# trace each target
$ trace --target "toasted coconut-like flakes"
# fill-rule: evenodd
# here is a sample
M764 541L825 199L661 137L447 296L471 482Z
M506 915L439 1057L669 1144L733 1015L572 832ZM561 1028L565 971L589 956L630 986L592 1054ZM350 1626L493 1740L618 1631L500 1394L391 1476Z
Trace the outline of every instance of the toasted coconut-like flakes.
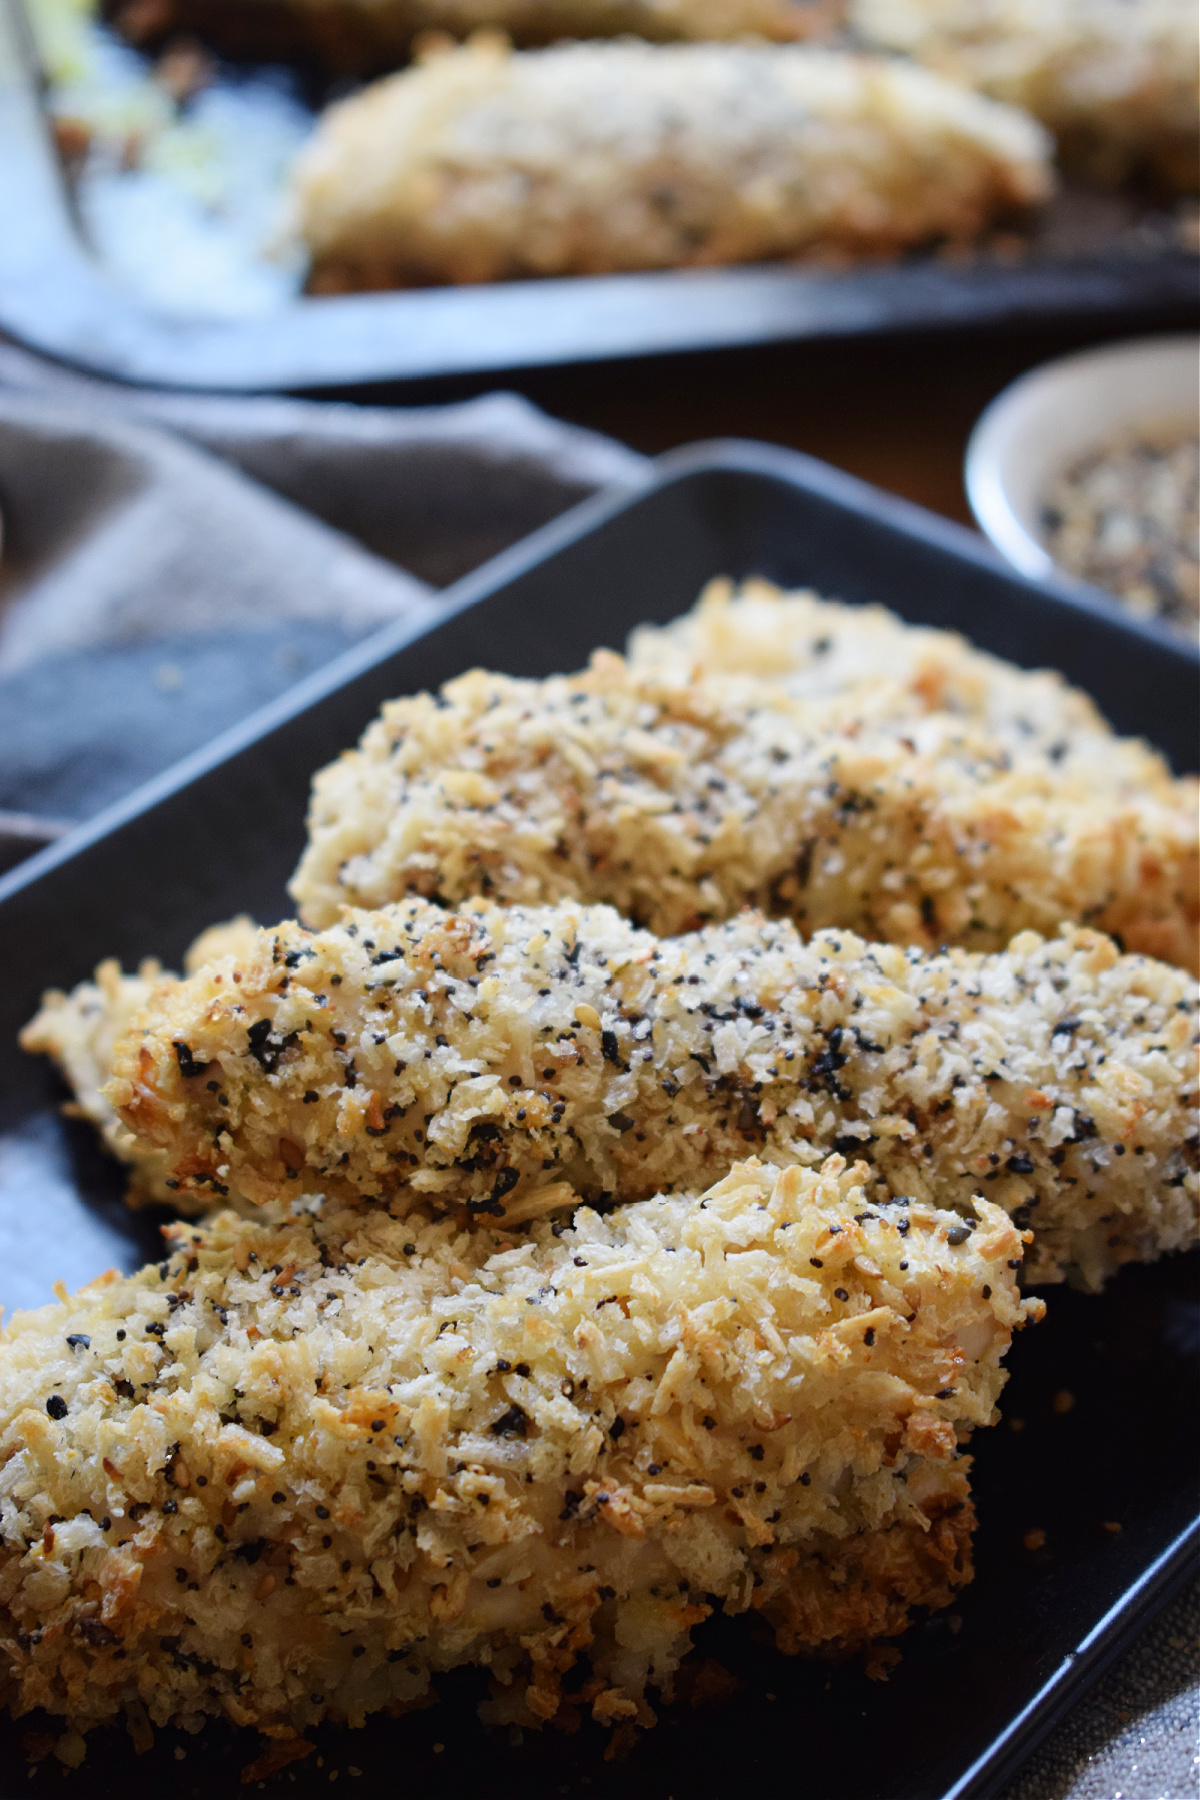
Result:
M1185 191L1195 191L1200 170L1200 27L1192 0L929 0L850 0L849 19L865 41L913 56L925 65L1032 112L1055 132L1063 158L1092 177L1114 182L1145 169Z
M832 1150L866 1155L890 1190L945 1205L968 1204L978 1185L1037 1234L1032 1275L1053 1280L1071 1265L1091 1284L1120 1263L1184 1246L1196 1238L1195 983L1176 968L1119 953L1105 936L1074 929L1049 942L1027 933L998 955L922 954L826 931L804 945L793 926L749 915L678 939L655 940L606 907L474 908L453 915L415 899L313 935L292 922L260 934L253 958L212 964L184 983L162 983L140 1021L116 1044L109 1097L131 1129L167 1153L174 1178L200 1192L221 1194L230 1183L253 1201L309 1191L463 1204L478 1218L515 1222L584 1198L704 1188L752 1151L774 1164L818 1164Z
M391 76L327 109L296 162L293 187L297 223L313 257L313 286L323 291L736 263L816 253L888 254L936 238L969 239L999 216L1044 200L1051 190L1050 139L1030 117L908 63L799 45L576 43L514 54L493 34L480 34L466 45Z
M110 1078L113 1045L146 1004L156 984L165 977L156 959L145 959L135 974L125 974L116 959L107 959L96 968L93 981L80 983L68 994L58 990L47 990L40 1010L19 1035L22 1049L51 1056L76 1097L65 1110L93 1123L109 1152L130 1167L131 1180L127 1195L131 1207L160 1202L195 1210L196 1202L171 1182L162 1152L137 1137L120 1120L101 1090ZM244 915L204 931L185 955L185 969L192 973L212 958L252 951L256 926Z
M842 1649L902 1630L912 1604L943 1604L969 1575L970 1506L960 1440L992 1419L1011 1331L1042 1308L1016 1294L1022 1239L1004 1213L980 1199L969 1236L954 1214L865 1192L865 1171L832 1157L820 1172L742 1164L705 1196L659 1198L510 1238L376 1209L319 1208L271 1225L224 1212L201 1225L168 1226L169 1257L131 1277L105 1276L66 1302L16 1316L0 1339L0 1693L17 1712L39 1705L85 1729L131 1708L194 1728L209 1713L276 1731L417 1701L435 1671L474 1661L523 1689L526 1717L544 1721L574 1703L562 1683L585 1650L577 1695L603 1720L650 1719L644 1688L665 1688L714 1597L731 1613L760 1607L788 1649Z
M53 988L44 994L40 1010L19 1035L23 1050L51 1056L76 1097L64 1110L93 1123L110 1153L131 1166L133 1177L130 1193L137 1201L168 1202L172 1196L165 1184L169 1172L163 1152L139 1138L121 1121L101 1090L110 1077L113 1042L136 1018L162 976L161 966L153 959L144 959L136 974L125 974L116 959L106 959L96 967L93 981L79 983L69 994Z
M631 634L628 646L629 665L637 671L754 675L783 685L798 698L824 700L872 682L900 685L907 712L948 711L993 730L1010 747L1028 749L1034 742L1060 766L1111 754L1101 740L1114 736L1092 700L1053 670L1022 668L978 648L956 632L910 623L882 606L831 601L809 590L788 591L757 577L736 583L719 577L708 583L693 608L664 626L642 625Z
M1024 669L979 649L957 633L907 622L880 606L829 601L810 591L786 592L756 577L737 584L719 577L708 584L694 608L665 626L641 626L631 634L627 653L631 670L685 678L744 675L779 684L798 700L829 702L839 698L880 707L884 689L897 722L907 714L949 715L985 733L995 769L1033 775L1032 786L1009 783L1009 798L1021 792L1018 809L1051 792L1076 815L1068 834L1080 850L1100 809L1107 809L1132 859L1140 842L1145 868L1125 878L1154 888L1164 874L1152 839L1164 828L1176 897L1160 912L1155 902L1140 917L1137 903L1107 923L1131 947L1196 970L1199 787L1194 777L1175 780L1161 756L1144 742L1117 737L1090 697L1050 669ZM939 902L932 882L927 890L939 924L950 927L930 944L956 938L951 907ZM980 813L991 799L1007 804L983 769ZM1101 923L1089 900L1068 909L1084 923ZM1053 825L1023 811L1024 826L1035 833ZM824 922L855 923L843 913ZM953 776L946 797L954 805Z
M1200 915L1200 866L1196 783L1176 781L1156 753L1098 727L1069 761L1060 742L996 729L943 707L920 710L909 679L866 681L821 697L800 697L755 675L721 676L678 667L640 668L601 652L586 673L534 682L474 671L442 690L389 703L358 746L316 776L309 818L309 844L291 885L305 923L330 925L343 903L373 907L414 892L452 904L478 894L526 904L565 898L606 902L664 935L753 906L795 919L808 932L830 924L894 942L999 949L1020 929L1054 932L1066 918L1119 934L1126 946L1194 968Z

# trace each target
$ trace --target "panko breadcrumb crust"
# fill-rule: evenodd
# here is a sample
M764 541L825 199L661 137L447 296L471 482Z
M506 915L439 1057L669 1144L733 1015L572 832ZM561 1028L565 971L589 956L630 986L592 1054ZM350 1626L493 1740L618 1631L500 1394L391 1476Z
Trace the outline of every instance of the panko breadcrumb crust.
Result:
M908 54L946 75L1029 110L1056 133L1063 160L1090 176L1113 182L1147 170L1184 191L1195 191L1200 173L1200 26L1193 0L849 0L849 21L868 43Z
M54 989L46 991L38 1015L21 1031L20 1044L27 1052L52 1056L76 1096L62 1110L93 1123L110 1152L137 1172L126 1197L134 1208L148 1203L175 1204L176 1192L165 1183L169 1173L161 1152L141 1142L118 1117L102 1091L111 1076L112 1047L117 1037L128 1029L165 974L157 959L145 958L135 974L125 975L118 962L110 957L96 967L93 982L79 983L70 994ZM257 926L245 915L208 929L196 939L185 957L185 971L191 973L218 956L253 953Z
M474 671L429 694L389 701L358 744L314 778L308 844L290 887L306 924L330 925L344 904L373 907L415 892L451 905L478 893L506 902L605 901L661 934L677 933L750 905L794 918L807 932L831 925L899 943L1000 950L1019 930L1054 932L1065 918L1116 933L1127 947L1196 969L1200 896L1200 835L1195 781L1179 781L1144 743L1117 738L1072 690L977 656L963 681L950 655L940 675L917 634L894 675L851 681L844 672L869 620L853 624L825 692L801 675L802 693L760 672L713 673L714 656L687 659L688 636L642 634L637 662L599 652L585 673L536 681ZM983 686L977 709L943 703ZM894 632L880 629L879 661Z
M258 935L254 955L212 962L185 982L161 982L141 1016L115 1043L108 1097L127 1127L165 1156L180 1194L271 1202L311 1191L464 1208L463 1217L516 1223L571 1202L705 1188L749 1153L775 1164L819 1164L831 1151L864 1156L891 1192L968 1208L978 1185L1036 1235L1029 1277L1097 1285L1118 1265L1187 1246L1197 1238L1196 983L1175 968L1119 953L1108 938L1075 929L1050 942L1028 933L997 955L923 954L827 931L804 945L792 925L748 915L679 939L656 940L606 908L470 908L454 915L412 900L313 934L290 922Z
M1042 201L1051 192L1050 140L1035 120L914 65L797 45L754 43L652 45L637 41L572 43L513 53L498 34L479 33L463 47L443 51L328 108L294 164L292 187L298 228L311 253L313 289L335 291L734 263L817 253L890 254L936 238L970 239L995 218Z
M481 1663L494 1679L493 1716L537 1724L588 1707L602 1723L652 1723L646 1688L668 1695L691 1630L716 1602L734 1614L757 1608L787 1650L841 1651L902 1630L915 1605L943 1605L970 1575L970 1505L961 1440L992 1419L1011 1331L1042 1308L1017 1296L1021 1236L1000 1209L980 1199L972 1233L954 1215L864 1189L868 1172L832 1157L820 1171L741 1165L705 1196L660 1198L507 1237L376 1209L322 1207L270 1225L225 1212L200 1225L170 1225L166 1259L127 1278L111 1273L61 1303L15 1317L0 1339L0 1694L18 1714L38 1705L84 1729L124 1717L143 1746L152 1726L219 1715L277 1733L419 1702L437 1670Z
M977 647L959 633L907 621L883 606L826 599L809 590L787 591L757 576L737 583L720 576L707 583L692 609L663 626L644 624L629 635L628 660L634 670L667 670L682 674L744 674L779 682L798 698L822 700L879 680L902 687L909 712L947 711L995 732L1009 747L1036 743L1048 757L1069 767L1080 758L1104 757L1113 734L1091 698L1051 669L1025 669Z

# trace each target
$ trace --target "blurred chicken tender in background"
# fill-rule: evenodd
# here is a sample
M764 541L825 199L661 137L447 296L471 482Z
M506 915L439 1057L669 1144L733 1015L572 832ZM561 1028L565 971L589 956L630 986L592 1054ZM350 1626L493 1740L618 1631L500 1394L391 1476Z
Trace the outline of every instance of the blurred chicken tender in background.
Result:
M1182 191L1195 191L1200 173L1200 19L1194 0L850 0L849 21L866 42L900 52L1000 99L1025 107L1056 134L1063 163L1093 177L1115 182L1144 169Z
M192 34L229 56L252 59L289 58L314 61L334 73L367 75L393 69L405 59L416 36L431 30L463 38L482 27L499 28L520 44L544 44L560 38L588 38L632 34L652 41L729 39L751 34L769 40L794 41L828 29L840 14L840 0L119 0L108 7L121 34L136 43L157 43L182 33Z
M997 216L1042 200L1051 191L1050 141L1032 119L922 69L871 57L768 44L654 46L631 41L561 45L548 50L513 53L499 36L478 33L465 47L441 52L327 110L295 168L297 220L313 257L312 287L319 292L744 262L814 253L891 253L937 238L970 238Z
M127 1716L134 1731L220 1716L282 1736L327 1717L361 1725L368 1713L420 1703L434 1673L475 1661L495 1677L495 1720L575 1723L582 1708L607 1725L653 1724L647 1686L669 1698L693 1628L713 1609L760 1613L784 1650L842 1652L903 1631L915 1606L945 1606L970 1577L973 1514L961 1441L994 1418L1011 1333L1044 1309L1016 1292L1023 1240L1002 1211L980 1199L972 1234L951 1214L887 1196L868 1206L858 1171L832 1157L820 1172L742 1164L708 1194L590 1212L514 1241L440 1222L332 1207L275 1225L225 1215L170 1231L167 1260L14 1319L0 1338L0 1644L0 1698L19 1715L38 1705L84 1729Z
M1038 1230L1029 1271L1039 1280L1074 1276L1095 1288L1123 1261L1146 1260L1196 1241L1194 981L1087 930L1049 941L1024 933L997 956L922 955L828 931L802 946L793 926L747 913L689 936L656 941L605 907L472 907L456 913L413 899L375 913L345 911L341 924L317 936L290 922L258 934L252 953L211 963L183 983L165 978L111 1052L113 1080L104 1091L141 1148L166 1151L178 1196L269 1204L311 1191L374 1204L461 1208L482 1227L511 1226L574 1202L709 1186L753 1148L766 1162L814 1164L831 1152L862 1154L894 1192L964 1207L983 1180L990 1198ZM22 1036L26 1047L56 1054L75 1002L60 997Z

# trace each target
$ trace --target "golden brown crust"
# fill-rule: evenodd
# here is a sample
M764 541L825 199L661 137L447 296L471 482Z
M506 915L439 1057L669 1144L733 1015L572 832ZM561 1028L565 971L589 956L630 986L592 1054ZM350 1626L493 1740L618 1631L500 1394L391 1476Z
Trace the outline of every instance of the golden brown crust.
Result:
M269 1201L313 1191L465 1208L464 1216L513 1223L557 1209L576 1193L634 1198L663 1189L705 1187L751 1150L782 1166L861 1148L893 1191L966 1208L982 1190L1036 1230L1033 1278L1099 1281L1114 1267L1196 1241L1195 983L1174 968L1126 955L1096 933L1075 930L1049 942L1027 933L999 955L919 954L829 931L803 945L793 927L749 914L683 938L656 940L605 908L473 908L454 915L412 900L314 935L291 923L259 934L253 957L216 962L184 983L162 983L142 1018L116 1044L109 1096L132 1131L166 1152L180 1191Z
M296 220L313 260L312 287L322 292L726 264L826 253L885 256L938 238L971 238L995 218L1041 201L1050 192L1049 139L1028 116L896 60L759 42L652 45L633 40L573 43L510 54L504 42L482 32L467 44L386 79L327 110L294 166Z
M1089 761L1106 763L1114 756L1114 735L1092 700L1051 669L1026 669L978 648L958 632L909 622L880 605L827 600L810 590L787 590L756 576L737 583L719 576L706 584L693 608L662 626L640 625L629 637L628 658L631 669L695 675L750 675L782 685L798 699L826 700L881 681L899 689L909 715L945 711L993 732L1011 752L1034 746L1055 765L1070 770ZM1140 777L1152 781L1151 768L1162 761L1150 755Z
M132 1208L152 1203L178 1206L177 1190L166 1185L169 1174L160 1151L141 1140L122 1123L102 1092L111 1075L112 1045L145 1005L164 972L156 959L145 959L135 974L125 974L114 958L97 965L93 981L80 983L68 994L56 989L46 991L37 1015L22 1029L19 1041L25 1051L52 1057L75 1097L63 1110L94 1125L107 1149L133 1172L126 1199ZM252 951L256 927L246 915L207 929L192 945L183 961L189 973L218 957Z
M814 931L831 925L892 942L998 951L1021 929L1053 933L1065 918L1113 932L1129 947L1195 970L1200 899L1197 784L1177 780L1146 745L1114 737L1078 697L1012 670L993 678L974 716L951 704L967 683L943 672L934 704L925 699L936 658L918 653L908 670L826 692L791 693L786 674L725 676L688 664L686 638L658 665L599 654L586 673L534 682L473 671L441 691L389 703L358 745L314 778L308 845L290 888L308 925L332 925L342 904L376 906L415 892L451 905L476 894L523 905L568 898L606 902L665 936L752 905Z
M814 1546L803 1558L790 1549L765 1552L757 1569L763 1580L751 1602L774 1628L777 1647L787 1654L810 1653L817 1647L825 1657L846 1654L902 1633L910 1625L913 1609L946 1607L973 1577L972 1536L977 1521L964 1474L922 1505L926 1525L899 1519L883 1530Z
M541 1721L559 1710L563 1678L586 1652L595 1716L610 1723L644 1716L646 1686L669 1687L695 1625L715 1600L737 1614L761 1592L788 1648L836 1648L900 1628L907 1607L938 1603L970 1570L948 1558L939 1518L967 1498L961 1438L992 1419L1010 1333L1041 1308L1016 1294L1021 1239L1001 1211L984 1203L970 1243L955 1244L956 1215L868 1203L860 1177L835 1157L818 1173L743 1165L702 1199L676 1195L508 1238L378 1210L317 1209L273 1225L222 1214L203 1225L169 1227L167 1260L130 1277L107 1276L64 1303L15 1318L0 1340L0 1632L7 1702L19 1712L39 1704L85 1728L121 1716L193 1725L212 1713L277 1731L421 1700L435 1671L483 1660Z
M1093 178L1113 182L1148 171L1183 191L1195 191L1200 173L1200 34L1193 0L998 0L850 0L849 18L865 41L910 55L945 74L1031 111L1057 134L1061 159Z

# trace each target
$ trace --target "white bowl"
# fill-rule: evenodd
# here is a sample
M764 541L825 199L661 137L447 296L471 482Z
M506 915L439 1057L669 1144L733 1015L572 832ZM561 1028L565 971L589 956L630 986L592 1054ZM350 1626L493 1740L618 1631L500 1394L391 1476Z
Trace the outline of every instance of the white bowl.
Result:
M1006 388L984 411L972 432L965 459L965 483L970 504L980 527L1003 556L1025 576L1063 579L1043 544L1042 506L1057 477L1084 454L1139 428L1195 423L1200 392L1200 336L1173 335L1128 341L1079 352L1037 367Z

